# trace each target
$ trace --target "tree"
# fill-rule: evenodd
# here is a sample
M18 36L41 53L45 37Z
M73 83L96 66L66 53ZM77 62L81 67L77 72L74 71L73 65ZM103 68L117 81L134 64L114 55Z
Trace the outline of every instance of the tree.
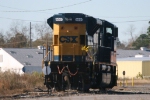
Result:
M41 45L46 44L47 41L49 45L52 45L52 34L46 33L48 34L44 34L43 39L41 38L37 39L34 41L32 42L34 43L32 43L34 47Z
M150 40L148 35L146 34L142 34L135 40L137 41L133 42L133 47L134 45L136 49L140 49L140 47L147 47L148 49Z
M16 37L11 37L10 42L11 43L13 43L9 46L11 47L16 48L21 48L26 47L27 43L27 39L26 36L22 35L24 34L18 33L14 36ZM9 44L9 43L8 42L8 44Z
M6 47L11 47L18 48L27 47L27 41L30 39L26 38L29 36L27 34L29 33L28 28L24 25L21 23L15 22L17 23L13 23L10 28L6 33L5 37L6 43L3 45Z
M44 39L45 34L51 34L52 32L51 28L49 27L51 26L47 26L49 25L45 22L41 24L36 24L35 26L35 30L37 34L36 33L37 39L41 38L39 39Z
M46 22L41 24L36 24L35 26L35 30L37 34L36 37L37 35L37 39L32 43L35 48L36 46L46 44L44 43L48 42L50 46L52 43L52 30L51 29Z
M116 39L117 43L117 49L125 49L125 44L120 41L119 38Z
M134 33L135 29L134 25L130 25L126 33L125 31L125 34L127 34L131 36L131 39L133 43L134 41Z
M134 25L130 25L126 32L124 33L131 36L130 37L132 38L128 39L128 43L127 44L126 49L133 49L132 43L136 40L135 39L133 32L134 34L135 29Z
M150 37L150 26L147 28L147 33ZM149 23L150 24L150 20Z
M134 49L136 47L133 46L133 42L134 43L132 39L128 39L128 40L127 44L126 49Z
M2 31L0 31L0 47L4 47L3 43L4 44L5 43L4 36Z

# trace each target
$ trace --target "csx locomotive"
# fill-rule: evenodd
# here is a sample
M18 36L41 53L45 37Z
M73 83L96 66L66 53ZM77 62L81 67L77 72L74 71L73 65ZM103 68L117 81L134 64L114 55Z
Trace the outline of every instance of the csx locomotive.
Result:
M111 88L117 85L117 75L116 52L116 39L118 36L118 28L113 24L107 21L80 13L60 13L54 15L47 20L48 25L52 28L53 32L53 45L49 46L47 45L45 50L43 49L44 54L43 55L43 72L45 75L45 80L44 84L46 85L48 89L54 88L58 90L74 89L76 90L87 91L91 88L96 89L102 89Z

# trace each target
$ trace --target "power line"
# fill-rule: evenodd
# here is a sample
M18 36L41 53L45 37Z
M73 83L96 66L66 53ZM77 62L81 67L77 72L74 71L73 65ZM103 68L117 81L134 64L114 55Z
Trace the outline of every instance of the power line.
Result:
M45 21L40 21L30 20L18 19L8 18L4 17L0 17L0 18L4 19L15 20L25 21L36 22L43 22Z
M109 18L133 18L138 17L136 18L141 17L150 17L150 16L117 16L113 17L103 16L99 16L97 17Z
M13 11L0 11L1 12L39 12L53 10L60 9L64 8L78 5L86 3L91 1L93 0L88 0L86 1L77 3L69 5L58 7L49 9L35 10L27 10ZM11 8L10 6L9 8Z
M26 10L24 9L23 9L11 7L0 5L0 7L2 7L14 9L21 10ZM42 13L49 14L53 14L53 13L41 12L34 12L37 13Z
M26 10L24 9L23 9L11 7L0 5L0 7L11 8L11 9L22 10Z
M150 17L150 16L114 16L114 17L109 17L109 16L97 16L97 17L103 17L103 18L135 18L135 17ZM1 7L5 7L5 8L17 9L17 10L25 10L26 9L14 8L15 7L3 6L3 5L0 5ZM40 12L40 13L46 13L46 14L54 14L54 13L46 13L46 12ZM89 2L89 1L85 1L85 2ZM83 2L80 2L83 3ZM36 12L39 13L39 12ZM90 0L91 1L91 0ZM58 9L59 9L59 8Z
M133 21L128 21L116 22L111 22L114 23L122 23L133 22L146 21L150 21L150 20L131 20Z

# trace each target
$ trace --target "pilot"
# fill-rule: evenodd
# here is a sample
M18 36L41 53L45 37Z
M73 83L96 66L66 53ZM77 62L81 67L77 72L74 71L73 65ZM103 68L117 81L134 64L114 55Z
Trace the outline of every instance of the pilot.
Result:
M69 79L70 75L68 71L68 67L67 69L68 66L65 66L65 69L64 69L62 74L64 79L64 87L66 87L66 89L70 89L70 80Z

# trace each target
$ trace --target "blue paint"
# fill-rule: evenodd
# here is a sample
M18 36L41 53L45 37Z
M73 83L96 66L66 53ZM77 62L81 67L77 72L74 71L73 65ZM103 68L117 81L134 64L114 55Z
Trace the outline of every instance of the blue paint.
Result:
M73 55L63 55L62 57L62 61L73 61ZM75 55L75 60L74 58L75 62L80 62L85 61L85 56L83 56L77 55L79 56ZM61 61L61 56L59 55L55 55L54 57L54 61Z
M56 55L58 56L55 55L54 57L54 61L60 61L60 56Z

